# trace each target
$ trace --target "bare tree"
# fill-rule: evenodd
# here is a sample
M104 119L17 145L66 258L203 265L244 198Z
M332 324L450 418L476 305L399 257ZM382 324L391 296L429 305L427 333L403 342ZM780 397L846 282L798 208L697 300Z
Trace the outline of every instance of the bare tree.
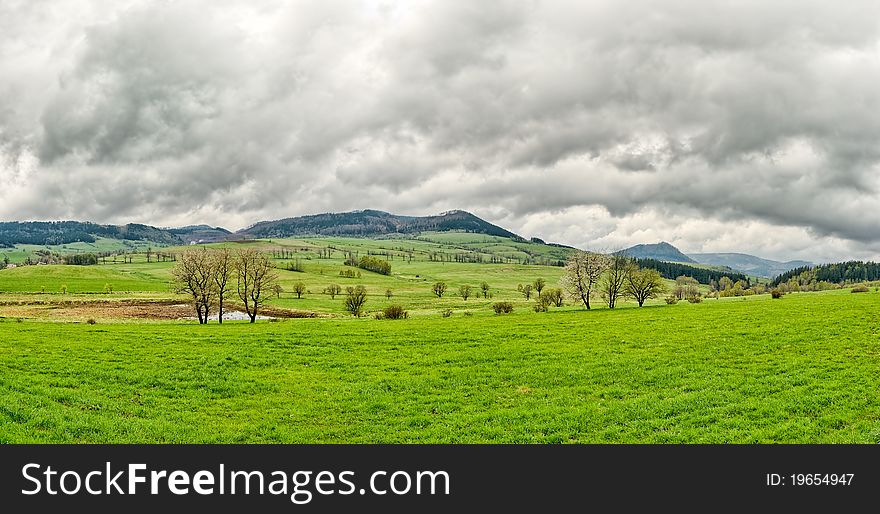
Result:
M178 292L190 295L200 324L207 324L209 311L217 297L217 290L214 278L214 269L211 256L205 246L197 249L188 249L183 252L172 271L172 276Z
M627 274L625 289L625 293L637 301L640 308L647 299L655 298L662 294L667 290L660 274L657 270L651 269L641 269L633 263Z
M364 286L360 285L353 287L347 287L346 290L347 294L344 302L346 310L354 316L360 317L364 305L366 301L367 292Z
M524 286L523 284L521 291L526 300L529 300L531 297L532 289L532 285L530 284L525 284Z
M579 250L572 253L568 258L565 269L565 274L560 282L573 298L581 301L587 310L591 309L590 300L597 288L602 275L609 266L609 260L608 256L597 253L584 252Z
M459 293L462 298L462 299L466 301L469 297L471 293L472 287L469 285L463 285L459 287Z
M229 287L232 276L235 273L233 255L229 248L220 248L212 252L211 259L211 265L213 269L213 279L216 289L218 308L218 322L222 324L224 311L224 301L229 295Z
M619 251L613 253L610 257L609 266L602 279L601 284L602 293L609 308L612 310L623 293L630 267L631 260L624 251Z
M296 295L299 300L306 291L306 287L304 283L302 282L298 282L294 284L293 290Z
M248 248L240 250L236 256L237 286L238 297L242 300L251 323L255 322L258 310L265 302L277 280L277 275L268 257L257 250Z
M482 294L484 298L488 298L489 297L490 285L486 282L482 282L480 286L482 293Z
M335 296L341 293L342 289L340 285L336 284L332 284L325 288L323 293L331 295L331 299L335 299Z
M443 282L436 282L432 287L433 292L438 298L442 298L443 295L447 289L447 284Z
M537 278L533 284L533 288L536 290L539 297L541 293L546 285L546 281L542 278Z

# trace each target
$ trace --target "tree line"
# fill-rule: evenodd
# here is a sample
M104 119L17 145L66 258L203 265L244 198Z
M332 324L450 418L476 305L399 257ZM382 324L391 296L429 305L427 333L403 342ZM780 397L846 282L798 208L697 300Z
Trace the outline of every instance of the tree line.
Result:
M747 284L746 288L751 287L750 279L744 274L733 271L723 271L697 267L679 263L668 262L645 258L640 258L635 260L636 264L641 267L654 269L658 271L663 278L673 280L680 276L688 276L694 278L700 283L705 284L709 284L713 281L720 282L723 276L735 281L740 281Z
M771 285L776 286L794 281L801 288L822 282L838 284L880 280L880 263L869 261L848 261L845 262L795 268L779 275L773 279Z

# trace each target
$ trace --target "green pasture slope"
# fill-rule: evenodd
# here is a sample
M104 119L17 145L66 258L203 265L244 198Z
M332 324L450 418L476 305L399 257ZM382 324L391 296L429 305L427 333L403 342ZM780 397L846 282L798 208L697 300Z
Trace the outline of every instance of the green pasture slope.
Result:
M568 310L538 314L521 309L506 317L485 313L391 321L344 318L198 326L194 323L96 324L0 320L0 442L179 443L245 442L594 443L768 443L878 443L880 435L880 293L799 293L773 301L767 296L652 307L594 311Z
M57 293L61 291L62 286L67 286L68 293L96 293L103 292L106 285L111 285L114 292L163 291L170 291L170 263L153 263L136 265L108 265L86 266L59 265L25 266L0 271L0 293L29 293L38 292Z

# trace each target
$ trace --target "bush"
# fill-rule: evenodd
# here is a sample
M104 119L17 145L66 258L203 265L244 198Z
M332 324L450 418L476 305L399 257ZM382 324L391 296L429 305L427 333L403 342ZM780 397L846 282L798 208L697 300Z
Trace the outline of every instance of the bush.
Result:
M86 323L90 325L94 325L96 324L96 320L92 318L89 318Z
M869 292L869 288L866 286L862 284L852 287L851 292L854 293L858 293Z
M670 305L672 305L677 304L679 300L676 296L669 296L665 297L665 302Z
M690 303L696 304L697 303L701 303L703 300L702 296L694 295L688 297L687 300Z
M473 315L471 311L464 311L463 314L465 317L469 317Z
M771 297L775 299L781 298L782 297L784 293L780 290L775 288L776 289L771 290Z
M453 312L451 309L447 309L441 312L442 317L447 318L452 316Z
M382 312L384 318L389 319L408 319L408 313L402 306L398 305L392 305L385 308Z
M497 302L493 304L493 309L496 314L505 314L513 312L513 304L510 302Z

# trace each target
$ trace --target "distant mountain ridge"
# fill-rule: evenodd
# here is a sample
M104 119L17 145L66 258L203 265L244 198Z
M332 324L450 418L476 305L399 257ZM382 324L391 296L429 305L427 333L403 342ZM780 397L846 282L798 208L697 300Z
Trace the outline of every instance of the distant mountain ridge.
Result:
M111 225L102 225L89 222L69 221L55 221L53 222L0 222L0 247L8 247L18 244L51 245L67 244L77 242L93 243L98 238L106 238L135 241L149 241L167 245L180 244L184 241L181 237L163 229L141 224Z
M795 260L784 262L766 259L743 253L696 253L688 255L701 264L717 266L726 266L751 275L769 278L775 277L793 269L814 265L810 262L801 260Z
M375 210L364 210L341 213L328 213L259 222L247 228L233 233L225 228L206 225L193 225L175 228L159 228L142 224L106 225L75 221L33 222L0 222L0 247L10 247L17 244L56 245L79 242L94 243L97 238L153 242L159 245L179 245L183 244L261 238L276 238L315 235L357 237L378 237L396 234L416 234L427 231L461 231L505 237L520 241L525 240L516 234L465 211L457 210L430 216L403 216Z
M421 217L396 215L379 210L363 210L340 213L328 213L288 218L279 220L259 222L239 232L235 235L256 238L289 237L311 235L360 237L374 237L392 234L411 234L429 231L464 231L523 240L519 235L488 222L468 212L459 210L449 211L438 215Z
M629 256L641 259L652 259L660 261L699 264L718 267L724 267L753 276L772 278L793 269L813 265L809 262L800 260L783 262L766 259L743 253L697 253L685 254L667 241L655 244L639 244L624 250Z

